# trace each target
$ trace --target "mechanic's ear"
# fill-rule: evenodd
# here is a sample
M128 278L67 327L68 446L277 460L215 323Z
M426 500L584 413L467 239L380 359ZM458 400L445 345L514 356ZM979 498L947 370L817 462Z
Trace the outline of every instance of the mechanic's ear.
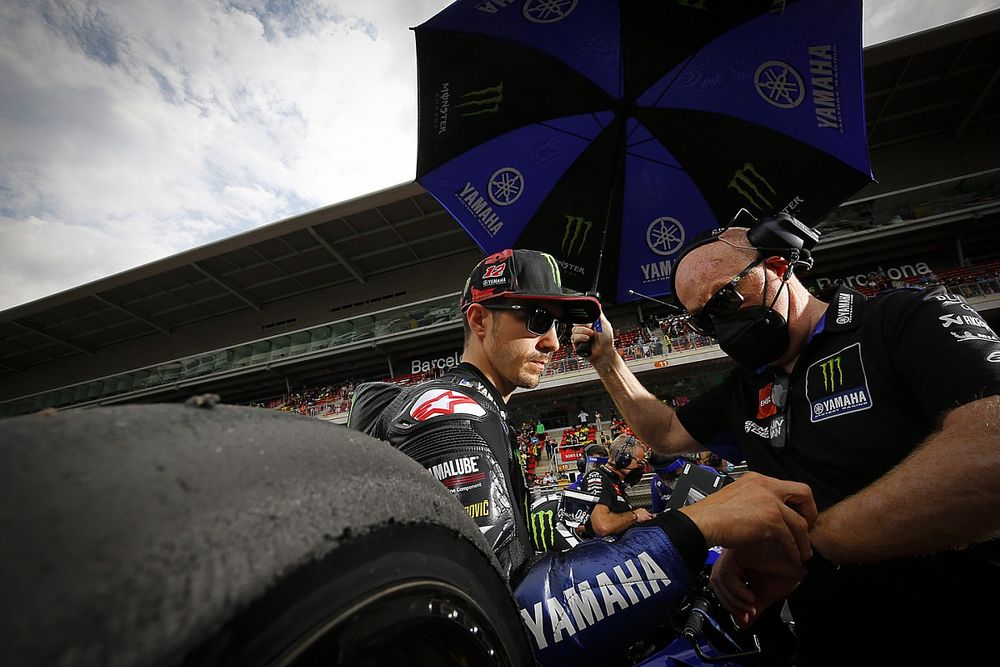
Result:
M784 278L790 267L790 263L784 257L776 256L767 259L765 262L765 266L775 272L779 277Z

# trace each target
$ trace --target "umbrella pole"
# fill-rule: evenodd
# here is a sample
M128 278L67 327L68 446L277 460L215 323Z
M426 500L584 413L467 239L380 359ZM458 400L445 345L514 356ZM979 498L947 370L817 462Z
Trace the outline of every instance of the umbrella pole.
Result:
M602 232L602 238L600 243L597 262L591 292L599 298L598 286L610 220L614 206L615 197L621 186L620 181L623 181L625 154L625 129L626 125L623 118L620 122L619 135L619 149L612 176L612 181L608 196L605 219Z
M621 189L620 185L624 178L625 144L625 119L621 116L619 132L620 140L618 154L612 175L612 182L609 191L605 218L592 287L590 293L599 299L600 295L598 288L608 230L614 206L616 193ZM589 358L591 353L591 341L589 340L575 344L576 353L583 358ZM597 333L602 332L600 317L592 324Z

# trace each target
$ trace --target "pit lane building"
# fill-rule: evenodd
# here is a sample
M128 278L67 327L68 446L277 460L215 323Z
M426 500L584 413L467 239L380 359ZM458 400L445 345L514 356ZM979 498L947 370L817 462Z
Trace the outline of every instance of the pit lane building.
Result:
M211 391L230 404L261 400L309 387L341 384L349 380L397 377L456 360L462 346L462 329L455 302L467 274L482 256L467 234L417 183L407 183L278 222L26 304L0 312L0 416L128 402L168 402ZM956 286L997 330L1000 316L1000 10L868 48L864 51L867 127L876 183L870 184L818 225L823 235L815 253L817 267L803 278L820 290L839 281L869 290L869 275L880 270L893 280L913 282L931 274ZM591 411L603 393L593 371L579 364L546 378L536 390L516 393L512 407L537 416L575 415L582 403ZM719 348L710 345L682 351L639 355L630 363L648 386L667 390L682 379L708 381L729 366ZM666 312L654 303L642 302L608 306L613 323L626 328Z

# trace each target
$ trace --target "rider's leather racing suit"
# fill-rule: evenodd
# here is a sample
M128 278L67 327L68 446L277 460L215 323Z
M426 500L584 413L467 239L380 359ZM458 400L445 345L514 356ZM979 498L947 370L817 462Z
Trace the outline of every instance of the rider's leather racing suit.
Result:
M405 387L388 383L366 383L356 389L348 426L388 442L426 467L460 501L490 544L512 588L523 620L533 639L537 659L543 664L593 664L620 657L625 649L651 631L681 604L706 556L706 544L698 528L681 513L669 512L612 540L592 540L563 553L535 554L528 528L527 492L521 468L516 458L516 435L507 421L504 402L492 384L472 364L463 363L431 381Z

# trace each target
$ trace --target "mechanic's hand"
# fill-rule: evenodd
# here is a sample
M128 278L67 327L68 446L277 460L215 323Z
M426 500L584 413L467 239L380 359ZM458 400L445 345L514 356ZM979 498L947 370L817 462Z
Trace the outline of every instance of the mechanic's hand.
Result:
M805 575L805 567L800 563L789 563L773 557L766 547L760 550L746 546L733 549L725 549L712 567L710 583L723 607L728 610L739 627L744 629L753 623L764 609L774 603L787 597L798 585Z
M811 557L812 551L807 530L816 520L817 510L810 488L805 484L780 480L753 473L745 473L740 479L699 501L678 510L690 517L703 533L709 546L721 545L737 552L727 557L716 577L722 592L720 599L735 616L737 621L749 624L766 605L787 594L803 576L803 562ZM738 586L749 580L752 589L740 590ZM759 586L759 591L752 590L754 585Z
M650 520L654 518L654 515L650 513L647 509L640 507L633 510L638 520L638 523L642 523Z
M602 366L609 366L616 353L614 347L614 333L613 328L602 311L600 318L602 331L598 333L591 324L574 324L571 339L574 346L585 341L589 340L591 345L589 360L596 370L600 371Z
M761 542L773 544L776 552L786 555L789 560L805 561L812 556L807 530L816 521L817 509L810 489L806 484L776 479L748 471L735 482L693 504L679 509L698 525L710 546L720 545L725 547L754 546L759 547Z
M817 518L817 510L810 488L805 484L780 480L755 473L746 473L737 481L693 504L679 509L698 525L710 546L721 545L728 549L713 567L711 582L724 607L731 612L739 626L745 627L754 621L759 613L770 604L787 596L798 584L805 572L803 562L813 555L807 531Z

